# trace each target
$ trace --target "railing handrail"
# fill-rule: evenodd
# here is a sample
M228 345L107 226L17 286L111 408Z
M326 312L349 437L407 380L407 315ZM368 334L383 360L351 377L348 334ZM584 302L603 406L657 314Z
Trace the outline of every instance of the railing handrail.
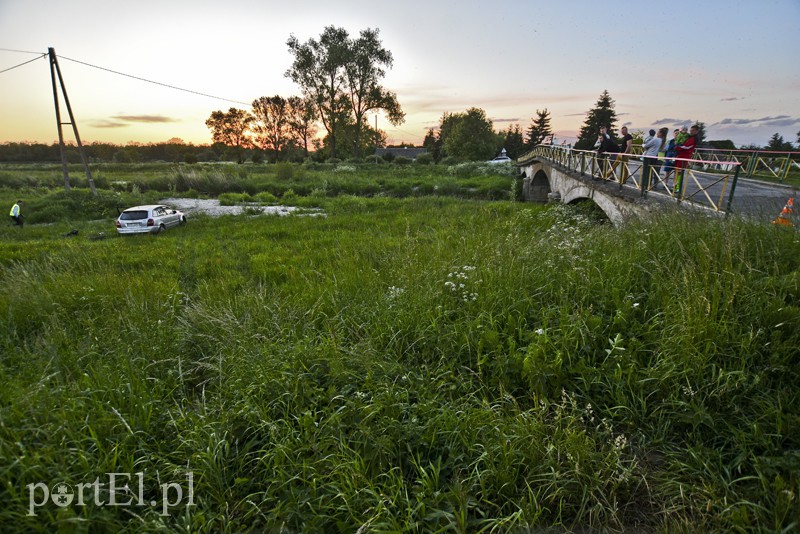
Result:
M620 189L634 187L644 196L654 188L680 203L686 201L698 206L718 212L727 212L730 208L736 184L742 165L739 161L700 160L692 158L671 158L628 153L600 153L596 150L586 150L556 145L537 145L534 149L517 159L517 165L521 166L529 164L537 158L542 158L579 175L584 178L588 174L593 180L597 179L618 184ZM662 179L658 170L661 165L651 165L652 160L669 163L670 167L666 176ZM675 183L673 189L666 185L672 172ZM708 168L713 165L721 172L707 172ZM698 164L705 166L701 169L697 169ZM678 161L686 164L674 165ZM718 199L711 198L718 193ZM691 190L686 186L691 182ZM635 165L640 160L642 165Z
M639 158L649 158L657 160L684 161L691 163L696 163L716 165L726 165L741 166L742 162L734 161L702 160L694 158L682 158L662 156L653 156L641 154L627 153L616 153L608 152L607 155L622 155L633 156ZM598 154L597 150L576 149L564 147L557 145L537 145L533 150L518 158L520 160L532 153L538 148L561 150L574 153Z

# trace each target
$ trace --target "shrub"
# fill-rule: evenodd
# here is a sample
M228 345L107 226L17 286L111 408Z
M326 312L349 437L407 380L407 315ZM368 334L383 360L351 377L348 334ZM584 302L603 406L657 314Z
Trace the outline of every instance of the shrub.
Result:
M412 163L412 159L409 158L404 156L399 156L394 159L393 163L397 165L409 165Z
M249 194L245 193L223 193L218 196L219 201L221 206L231 206L247 202L251 202L253 199Z
M294 167L291 163L285 162L281 162L275 164L276 175L278 179L287 181L292 179L294 176Z
M416 164L421 165L428 165L433 163L434 162L433 155L429 153L425 153L418 155L415 161Z
M288 188L283 194L280 200L281 203L284 204L292 202L296 200L298 196L292 188Z
M257 194L254 198L256 201L265 204L278 204L278 198L271 193L267 191L262 192Z
M460 159L453 156L449 156L442 158L439 163L443 165L448 166L455 165L461 162L461 160Z

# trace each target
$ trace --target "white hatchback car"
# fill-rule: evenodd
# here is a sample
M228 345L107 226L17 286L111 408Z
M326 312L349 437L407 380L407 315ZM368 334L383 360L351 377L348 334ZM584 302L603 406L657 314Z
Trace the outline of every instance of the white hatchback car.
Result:
M169 228L186 223L186 216L181 212L164 205L143 205L129 208L120 213L116 221L117 234L155 233L159 233Z

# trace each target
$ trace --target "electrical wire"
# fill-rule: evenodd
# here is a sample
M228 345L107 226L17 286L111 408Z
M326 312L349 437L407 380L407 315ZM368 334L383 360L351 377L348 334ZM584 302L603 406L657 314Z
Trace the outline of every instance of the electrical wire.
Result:
M22 63L8 68L3 70L0 70L0 74L2 74L16 68L40 59L44 58L47 54L43 54L38 57L27 61ZM0 50L4 50L5 49L0 49Z
M196 91L175 86L164 83L151 80L145 78L124 73L78 60L63 56L58 57L86 66L119 75L176 90L223 101L249 106L252 104L216 96Z
M47 53L28 51L23 50L13 49L4 48L0 47L0 51L13 52L35 54L37 55L42 54L46 55Z

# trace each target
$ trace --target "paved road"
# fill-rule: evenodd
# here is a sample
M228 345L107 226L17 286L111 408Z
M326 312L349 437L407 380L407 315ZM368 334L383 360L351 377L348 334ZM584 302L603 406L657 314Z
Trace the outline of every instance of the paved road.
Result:
M780 214L789 198L795 197L796 207L800 201L800 193L797 188L767 183L749 179L739 179L734 194L731 211L736 214L761 220L772 221ZM796 217L794 222L798 223Z
M796 206L793 222L800 228L800 219L797 214L800 209L800 191L795 187L744 178L738 178L731 205L731 213L741 216L767 222L774 220L781 212L789 198L795 198ZM727 207L727 198L731 184L726 184L727 192L723 199L722 192L723 184L710 185L716 177L699 172L693 174L707 188L707 192L716 205L722 200L720 208L724 211ZM700 204L709 206L707 199L693 180L689 179L686 185L685 195ZM631 171L639 175L638 166L635 162L630 162ZM636 187L630 181L625 187ZM664 191L660 185L655 188L656 191Z

